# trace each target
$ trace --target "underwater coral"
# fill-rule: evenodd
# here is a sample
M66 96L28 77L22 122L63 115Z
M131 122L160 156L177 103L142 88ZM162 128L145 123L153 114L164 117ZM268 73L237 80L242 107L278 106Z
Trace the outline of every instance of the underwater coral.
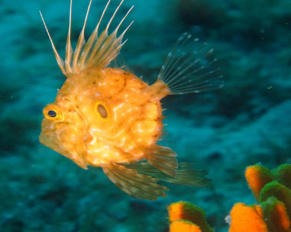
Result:
M243 203L236 203L232 208L229 215L225 219L230 225L228 232L291 232L291 191L290 187L291 183L290 179L291 169L291 164L284 164L272 170L270 170L261 165L254 165L246 168L245 176L254 196L258 203L250 206ZM170 227L170 232L212 232L214 231L208 224L206 220L206 214L203 209L189 202L180 201L176 203L172 203L168 208Z

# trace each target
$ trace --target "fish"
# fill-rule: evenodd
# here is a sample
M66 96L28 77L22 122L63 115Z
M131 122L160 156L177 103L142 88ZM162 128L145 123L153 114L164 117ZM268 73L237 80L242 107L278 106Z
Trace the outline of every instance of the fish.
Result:
M100 31L100 25L112 0L108 1L94 30L86 41L84 34L92 0L90 0L82 29L79 35L74 51L71 42L72 0L70 4L69 23L64 61L60 56L55 46L41 11L41 17L52 47L58 65L66 79L62 87L58 90L55 100L43 108L43 117L39 142L71 160L85 170L88 166L101 167L110 180L123 191L134 198L153 201L161 197L166 197L169 189L157 182L162 181L189 186L206 186L210 181L206 176L207 172L194 169L194 165L187 163L178 164L176 152L167 147L158 144L164 133L163 116L162 112L161 99L169 95L176 95L201 92L221 88L223 84L222 77L219 73L219 68L214 67L218 60L213 56L213 49L209 49L205 43L201 43L198 39L187 33L181 35L167 57L162 67L155 83L150 85L122 67L111 67L113 62L118 56L126 41L123 37L134 21L128 24L123 31L119 32L133 6L124 14L120 22L112 30L111 25L124 0L121 1L113 13L104 29Z

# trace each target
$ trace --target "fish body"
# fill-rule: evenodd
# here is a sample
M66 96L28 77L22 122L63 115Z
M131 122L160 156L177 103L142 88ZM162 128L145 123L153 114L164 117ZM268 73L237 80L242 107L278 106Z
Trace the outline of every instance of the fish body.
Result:
M86 43L84 36L84 31L91 3L90 2L84 24L75 51L71 47L71 19L72 1L70 9L70 23L67 42L65 62L61 59L56 50L45 23L44 24L50 39L59 66L67 78L57 95L55 101L44 108L43 113L42 131L40 137L40 142L70 159L85 170L88 165L102 168L106 175L121 189L135 198L151 200L166 196L164 191L168 189L156 182L160 180L192 186L204 186L208 181L204 172L194 170L191 165L185 164L178 165L175 152L169 148L158 145L157 142L163 133L163 118L160 100L169 94L180 94L204 91L221 87L220 78L212 68L215 58L210 59L211 50L203 50L204 46L198 46L194 53L188 51L198 41L192 40L191 35L185 34L179 38L176 45L169 54L157 80L154 84L149 85L133 74L120 68L109 68L110 63L118 54L124 43L122 39L127 29L117 37L118 29L132 8L126 14L112 33L108 35L108 29L123 1L119 5L110 20L104 31L98 36L99 25L110 2L108 2L96 27Z
M68 78L62 87L58 92L55 103L51 104L44 108L44 114L49 118L48 112L54 107L59 109L65 120L61 122L51 123L50 118L43 120L42 126L43 130L40 139L41 143L48 145L52 149L56 150L56 141L63 141L57 151L76 162L80 166L85 169L87 165L98 166L105 165L112 162L119 163L135 162L142 159L156 147L156 143L162 133L162 110L160 102L160 97L155 91L161 90L154 85L149 86L139 78L132 74L121 69L113 68L107 68L103 69L91 69L81 74L73 75Z

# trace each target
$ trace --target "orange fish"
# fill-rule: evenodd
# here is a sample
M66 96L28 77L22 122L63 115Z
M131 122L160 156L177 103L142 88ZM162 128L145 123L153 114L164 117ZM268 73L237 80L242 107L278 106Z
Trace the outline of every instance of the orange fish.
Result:
M87 41L85 41L84 32L92 0L90 0L85 20L74 52L71 46L71 26L72 0L70 4L69 26L67 39L65 61L59 56L41 13L41 16L52 46L58 65L67 79L57 94L55 101L43 109L42 131L40 137L40 142L44 145L72 160L82 168L87 169L87 165L101 167L110 180L126 193L139 199L155 200L159 197L165 197L167 188L157 183L159 180L191 186L203 186L209 181L205 176L206 172L194 170L190 164L183 163L178 166L175 152L167 147L157 145L157 141L163 135L162 110L160 100L167 95L193 93L219 88L222 86L221 76L217 74L217 70L212 67L216 60L212 55L213 49L206 49L205 44L201 44L186 33L179 38L175 46L169 54L161 70L157 80L154 84L149 85L133 74L120 68L113 68L109 67L111 63L118 55L125 42L122 38L132 23L122 32L118 33L120 27L133 7L129 9L118 25L109 33L110 26L124 0L122 0L113 14L104 30L99 35L99 26L109 5L109 0L96 27Z

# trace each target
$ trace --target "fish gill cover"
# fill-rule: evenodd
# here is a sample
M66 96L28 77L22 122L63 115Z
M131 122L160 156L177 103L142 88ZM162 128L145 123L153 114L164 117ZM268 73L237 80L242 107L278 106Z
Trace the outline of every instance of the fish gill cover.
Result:
M173 187L167 197L154 202L138 200L126 195L110 183L100 169L91 168L87 171L80 169L70 161L40 144L38 138L42 116L41 110L55 95L65 79L58 69L38 11L42 11L59 52L64 58L68 18L69 0L55 1L2 1L0 6L1 16L0 26L1 40L1 86L0 91L1 103L1 147L0 168L1 172L0 193L0 231L130 231L167 231L166 206L179 200L190 201L204 209L207 213L209 224L218 231L227 231L227 224L222 222L235 202L242 201L247 204L252 204L256 201L251 198L242 174L246 166L260 162L268 168L273 168L283 163L290 163L291 119L291 82L290 78L291 50L290 43L291 1L244 1L183 0L159 1L125 0L121 9L124 13L134 4L135 8L128 18L135 21L125 37L129 40L122 48L122 59L116 61L127 66L138 77L142 76L151 84L155 81L161 66L168 52L181 33L188 32L213 48L225 79L225 86L220 90L204 93L165 98L162 103L168 117L164 120L168 134L162 142L179 154L179 161L194 162L197 168L207 170L212 181L210 188ZM72 40L75 45L87 10L87 2L74 0L73 4L72 31ZM93 29L107 1L93 0L85 35L87 39ZM107 9L112 13L120 1L112 0L114 7ZM121 19L122 15L116 14L117 19Z

